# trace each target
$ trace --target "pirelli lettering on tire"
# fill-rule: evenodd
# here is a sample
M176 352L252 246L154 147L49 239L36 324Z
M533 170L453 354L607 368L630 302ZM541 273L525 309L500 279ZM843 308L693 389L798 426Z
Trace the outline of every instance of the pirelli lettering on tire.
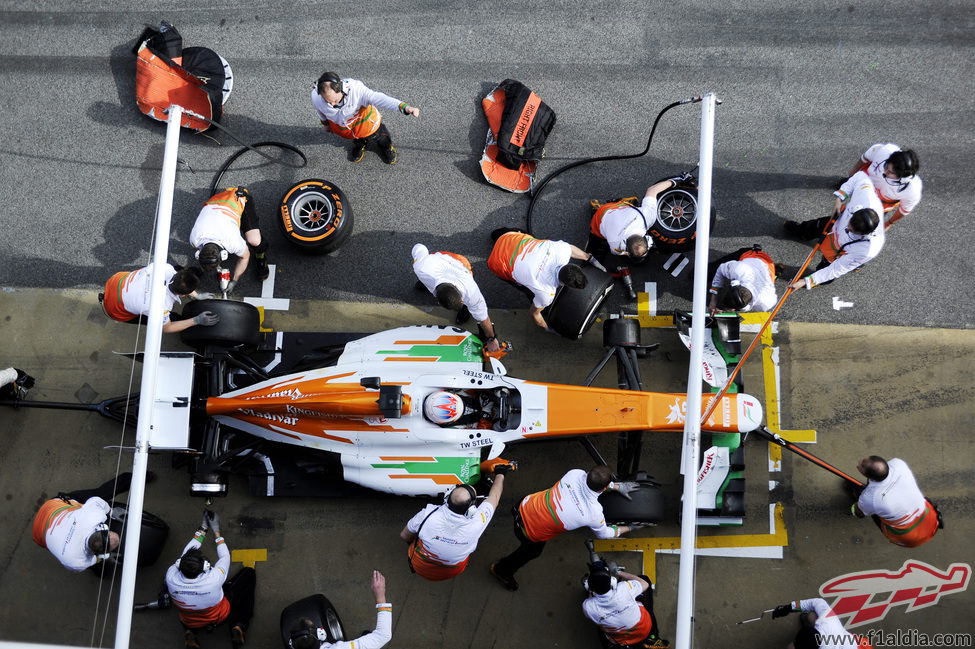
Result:
M351 209L346 198L341 190L323 180L309 179L296 184L285 193L280 202L280 217L279 222L282 232L289 241L307 252L324 253L338 248L351 234L353 221Z

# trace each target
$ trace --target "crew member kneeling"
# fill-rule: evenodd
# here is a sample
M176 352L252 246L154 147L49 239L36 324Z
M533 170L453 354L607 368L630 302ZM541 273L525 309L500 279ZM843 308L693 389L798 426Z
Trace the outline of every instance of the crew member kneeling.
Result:
M205 203L195 222L188 241L197 251L197 257L204 272L217 270L222 262L232 254L238 258L226 292L231 292L248 266L252 251L256 262L255 269L258 279L264 281L270 274L266 255L267 245L260 232L257 212L248 189L233 187L217 193Z

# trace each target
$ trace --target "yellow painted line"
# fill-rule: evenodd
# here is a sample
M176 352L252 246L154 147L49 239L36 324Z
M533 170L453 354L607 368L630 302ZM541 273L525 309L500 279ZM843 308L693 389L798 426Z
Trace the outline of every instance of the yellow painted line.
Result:
M774 512L774 529L767 534L704 536L697 536L695 547L699 549L763 547L784 547L788 545L788 537L784 522L783 512L784 506L776 502ZM681 537L647 537L637 538L596 539L593 546L597 552L611 552L630 551L643 552L643 572L656 584L656 551L661 550L675 550L680 548Z
M258 306L259 315L260 319L259 330L262 333L268 333L274 331L272 328L265 328L264 324L265 320L265 308L262 306Z
M257 562L263 562L267 561L267 548L259 549L243 549L233 550L231 554L231 561L235 563L240 562L246 567L254 568Z

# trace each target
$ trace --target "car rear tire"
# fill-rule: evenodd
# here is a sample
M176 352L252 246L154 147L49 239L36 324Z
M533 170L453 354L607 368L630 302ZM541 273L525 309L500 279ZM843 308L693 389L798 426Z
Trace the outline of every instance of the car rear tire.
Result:
M280 202L278 224L286 239L305 253L322 254L336 250L351 236L354 222L353 213L346 197L340 189L327 181L319 179L304 180L293 186L284 193Z
M588 263L581 263L580 265L588 280L587 286L581 289L560 288L552 303L547 309L544 315L549 327L564 337L573 340L579 339L594 323L600 307L613 288L613 278L605 272Z
M281 638L285 649L290 649L291 631L299 620L303 618L310 619L318 628L324 628L328 637L327 641L331 643L339 642L346 639L346 633L339 617L334 607L324 595L316 594L304 598L291 604L282 611L280 619Z
M208 299L190 301L182 311L183 318L192 318L205 311L209 311L220 316L220 320L217 324L210 326L195 325L180 332L182 342L188 346L199 347L205 345L235 346L242 344L255 347L260 341L260 312L252 305L241 301L220 299Z
M599 498L607 523L622 525L633 523L644 524L656 524L664 521L664 501L662 492L656 484L648 481L639 481L639 488L635 491L628 493L632 500L628 500L616 491L606 491Z

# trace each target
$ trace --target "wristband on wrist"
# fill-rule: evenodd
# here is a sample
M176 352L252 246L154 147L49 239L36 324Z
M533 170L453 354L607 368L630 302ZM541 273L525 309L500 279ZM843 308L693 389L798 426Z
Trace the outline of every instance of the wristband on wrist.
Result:
M709 288L709 293L713 295L717 295L718 294L718 290L717 287L711 286L713 287Z
M811 276L806 276L808 277L804 278L805 282L805 286L806 290L811 290L811 288L815 285L812 280Z
M408 114L407 111L408 106L407 106L406 102L401 102L398 108L401 113L405 115Z

